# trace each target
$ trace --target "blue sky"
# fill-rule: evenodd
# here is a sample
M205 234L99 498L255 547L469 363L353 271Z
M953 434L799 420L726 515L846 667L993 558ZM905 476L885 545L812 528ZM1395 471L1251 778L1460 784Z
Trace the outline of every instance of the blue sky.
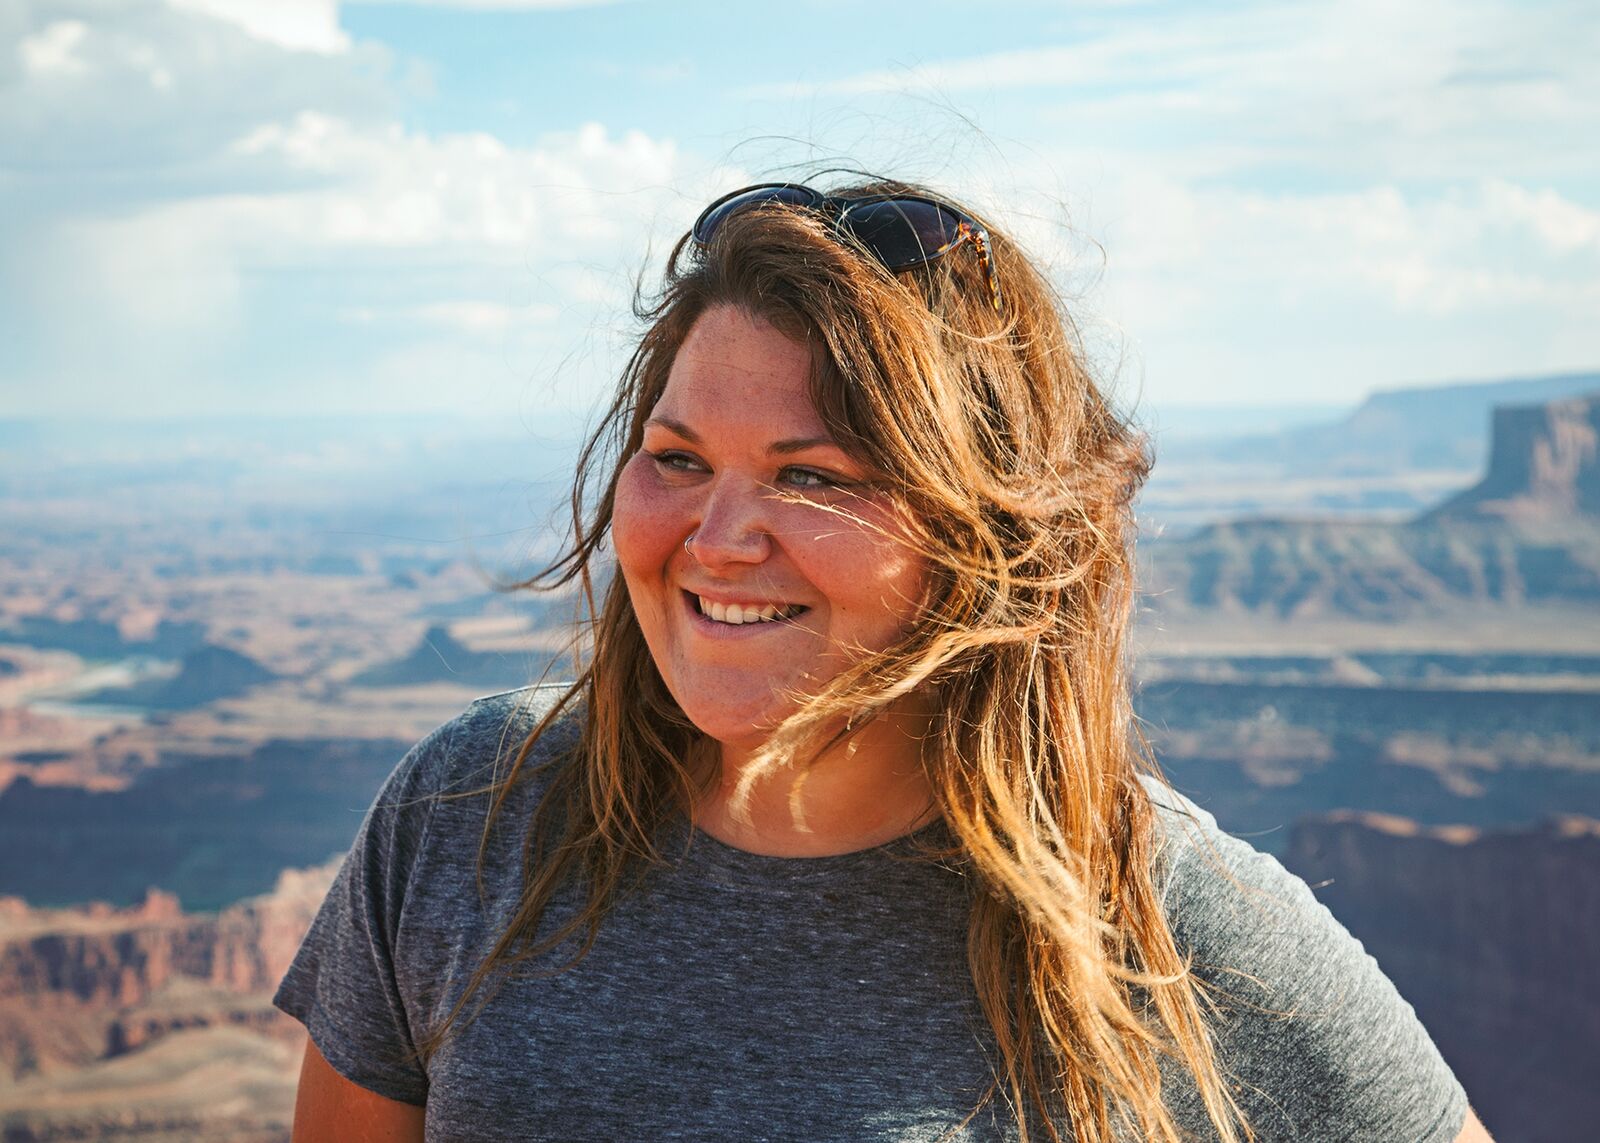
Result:
M1600 9L1593 4L1439 0L1272 3L787 3L339 3L335 0L9 0L0 7L0 415L106 416L442 410L526 422L593 402L636 332L626 309L631 285L716 192L837 162L932 182L1007 223L1062 283L1101 376L1142 405L1352 403L1374 387L1600 368Z

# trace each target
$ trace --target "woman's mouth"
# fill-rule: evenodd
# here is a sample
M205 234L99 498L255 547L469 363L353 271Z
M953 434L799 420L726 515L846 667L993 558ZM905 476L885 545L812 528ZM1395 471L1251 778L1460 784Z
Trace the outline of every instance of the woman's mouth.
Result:
M715 622L735 626L760 623L766 623L795 618L809 609L802 605L763 603L754 601L726 603L714 601L687 591L688 596L700 614Z

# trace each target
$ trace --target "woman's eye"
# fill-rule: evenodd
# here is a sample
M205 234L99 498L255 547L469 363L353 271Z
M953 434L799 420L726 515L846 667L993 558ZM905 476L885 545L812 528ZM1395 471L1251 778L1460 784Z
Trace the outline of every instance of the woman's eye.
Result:
M808 468L790 466L782 468L777 475L777 484L793 489L810 490L829 490L850 487L850 482L835 475ZM706 463L694 454L677 450L668 449L659 451L643 450L660 472L671 474L696 474L710 471Z
M688 454L674 451L649 452L655 464L662 470L672 472L683 472L696 471L700 467L698 461Z
M843 486L843 481L813 470L801 468L788 468L783 470L782 477L785 482L796 487L814 489L838 488Z

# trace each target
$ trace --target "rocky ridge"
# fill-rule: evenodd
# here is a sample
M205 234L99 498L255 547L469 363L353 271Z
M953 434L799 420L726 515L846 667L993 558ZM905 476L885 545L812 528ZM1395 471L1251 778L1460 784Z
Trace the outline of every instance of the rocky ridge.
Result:
M132 686L107 689L86 696L82 701L99 704L122 704L161 710L187 710L245 693L252 688L276 680L278 675L244 654L231 648L207 643L185 654L175 677L149 681Z
M1600 392L1539 405L1504 408L1495 413L1489 470L1479 484L1412 520L1399 523L1335 520L1251 519L1207 526L1184 540L1149 545L1144 551L1151 606L1165 612L1208 610L1293 617L1336 616L1391 620L1463 606L1593 605L1600 594Z
M269 1003L336 871L337 862L318 868L284 871L273 891L212 914L185 914L175 896L152 889L138 906L120 909L99 903L61 910L32 909L16 897L0 898L0 1136L10 1143L136 1135L151 1139L285 1139L303 1030Z
M351 685L365 687L413 686L444 682L493 690L503 690L525 685L528 679L537 677L545 663L532 661L526 652L520 655L497 651L474 651L453 637L447 625L441 623L429 626L413 649L404 657L368 667L350 680Z
M1491 454L1487 472L1478 484L1447 501L1423 520L1436 521L1472 517L1600 517L1600 391L1585 396L1538 405L1496 408L1493 417Z
M152 889L140 905L121 909L98 903L66 909L32 909L16 897L0 898L0 1012L10 1033L0 1038L0 1075L16 1080L63 1065L77 1067L89 1061L78 1051L66 1058L26 1033L31 1014L47 1010L59 1018L79 1013L100 1026L100 1036L87 1038L95 1056L111 1056L151 1043L169 1030L222 1023L258 1025L261 1002L281 979L333 877L337 863L311 869L283 871L273 892L240 902L217 913L185 914L175 896Z

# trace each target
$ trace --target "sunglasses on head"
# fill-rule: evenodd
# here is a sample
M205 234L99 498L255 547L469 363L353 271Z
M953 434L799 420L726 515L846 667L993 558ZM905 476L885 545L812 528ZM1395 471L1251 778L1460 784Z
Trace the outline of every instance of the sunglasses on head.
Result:
M803 184L775 183L745 187L720 197L704 210L693 226L692 237L702 244L710 243L725 220L745 210L774 205L816 210L829 218L835 231L869 252L890 271L896 272L932 262L968 240L973 245L995 311L1000 310L1001 294L991 259L989 234L976 220L947 204L917 195L886 193L855 197L825 195Z

